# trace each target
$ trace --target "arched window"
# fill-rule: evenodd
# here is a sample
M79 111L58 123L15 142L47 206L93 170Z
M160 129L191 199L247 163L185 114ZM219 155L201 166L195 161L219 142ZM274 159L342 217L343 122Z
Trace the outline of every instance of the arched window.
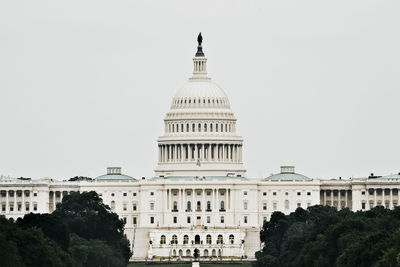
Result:
M208 251L206 248L204 251L204 255L203 253L204 257L208 257L209 255Z
M176 132L179 132L179 124L176 124Z
M173 210L176 211L177 209L177 201L174 201L173 204Z
M211 202L209 201L207 201L207 211L211 211Z
M172 236L171 244L178 244L177 236L175 235Z
M175 124L172 124L172 132L175 132Z
M160 244L166 244L166 239L165 235L162 235L160 240Z
M192 132L195 132L195 124L193 122L192 127Z
M195 235L195 244L200 244L200 236L199 235Z
M221 132L223 132L223 124L221 122Z
M204 132L207 132L207 124L205 122L204 127Z
M231 124L229 124L229 132L231 132Z
M174 257L176 257L176 250L174 248L172 255Z
M185 131L184 130L184 126L185 125L181 124L181 132Z
M225 208L224 201L221 201L220 204L220 208L221 210L225 210Z
M191 202L189 201L187 201L187 211L191 211Z
M222 250L220 248L218 251L218 257L222 257Z
M199 201L197 201L197 211L201 211L201 202Z
M190 249L187 249L186 252L186 257L190 257L191 256L191 252Z
M227 124L225 124L225 132L227 132Z
M232 233L229 237L229 240L230 244L234 244L234 236Z
M179 252L179 256L182 257L183 256L183 252L180 248Z
M206 238L206 242L207 244L211 244L212 241L211 236L212 235L207 235Z
M212 251L212 257L216 257L216 250L214 248Z
M186 132L189 132L189 124L186 124Z
M211 122L210 127L210 132L213 132L213 124Z
M216 132L218 132L218 124L216 124Z
M188 244L188 239L189 241L188 235L184 235L183 240L183 244Z
M198 131L201 132L201 124L199 122L198 127Z
M222 235L218 235L217 240L217 244L223 244L223 236Z

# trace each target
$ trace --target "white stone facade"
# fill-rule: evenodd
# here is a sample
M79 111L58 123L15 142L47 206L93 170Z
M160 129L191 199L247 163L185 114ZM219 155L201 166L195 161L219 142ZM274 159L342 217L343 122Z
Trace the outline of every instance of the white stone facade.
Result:
M264 178L245 178L245 171L242 158L243 139L236 135L236 118L231 110L228 98L224 91L207 77L206 66L207 59L203 56L194 57L194 72L188 83L174 97L171 107L164 120L166 133L158 139L158 164L155 170L155 177L148 179L135 179L121 173L121 169L117 167L108 168L107 173L92 180L80 178L67 181L59 181L48 178L36 180L12 178L1 176L0 181L0 214L10 218L19 218L30 212L37 213L51 213L64 196L72 191L96 191L102 198L104 202L126 222L125 232L131 243L134 260L173 258L191 258L195 248L199 249L201 259L221 257L227 259L254 258L254 253L261 248L259 233L264 221L269 220L273 211L280 211L286 214L295 211L299 207L305 208L318 204L333 206L339 209L347 207L354 211L359 210L367 210L379 204L391 209L399 203L400 174L378 177L374 176L348 180L334 180L312 179L296 173L293 166L282 166L280 173Z

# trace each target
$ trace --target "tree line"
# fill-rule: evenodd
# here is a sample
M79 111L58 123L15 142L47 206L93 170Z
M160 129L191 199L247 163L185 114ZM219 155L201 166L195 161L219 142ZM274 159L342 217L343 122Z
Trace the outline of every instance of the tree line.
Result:
M288 216L280 212L273 212L270 221L264 223L260 236L263 246L262 250L256 253L256 261L253 265L254 267L269 266L273 267L288 266L350 266L375 266L379 267L400 266L400 207L390 210L380 206L367 211L351 212L348 208L338 211L334 208L319 205L310 207L306 210L299 208Z
M51 266L91 267L97 266L118 267L127 266L131 254L129 242L123 232L124 228L124 222L104 204L96 192L92 191L83 193L75 192L65 196L54 212L50 214L28 214L16 221L0 216L0 266L10 267Z

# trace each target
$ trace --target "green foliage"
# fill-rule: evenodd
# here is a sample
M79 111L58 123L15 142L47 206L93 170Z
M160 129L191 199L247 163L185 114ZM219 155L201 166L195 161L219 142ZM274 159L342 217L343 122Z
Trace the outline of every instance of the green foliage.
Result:
M400 208L389 210L382 207L377 207L369 211L353 213L347 209L339 211L330 207L314 206L304 210L299 208L293 213L287 216L279 212L273 213L269 222L265 222L260 234L261 241L265 244L262 250L256 253L257 261L252 266L354 266L400 266Z
M94 191L85 193L74 193L64 197L62 203L57 205L57 209L51 214L29 214L15 223L0 216L0 248L1 254L0 267L37 266L72 266L121 267L126 266L131 255L129 242L123 233L124 222L118 218L117 214L111 212L108 206L104 205L100 197Z

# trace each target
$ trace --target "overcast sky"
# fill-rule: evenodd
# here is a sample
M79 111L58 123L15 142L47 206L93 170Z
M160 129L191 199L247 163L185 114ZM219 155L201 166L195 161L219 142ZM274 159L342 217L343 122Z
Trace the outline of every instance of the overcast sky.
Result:
M203 45L208 61L208 73L227 93L238 121L237 130L244 139L244 161L248 177L266 176L278 172L281 165L296 165L296 172L315 178L360 177L372 172L382 175L400 172L400 80L400 1L158 1L0 1L0 174L35 178L48 177L63 179L78 175L94 177L105 173L107 166L121 166L124 173L135 177L152 176L157 162L157 137L163 134L163 119L177 90L185 84L192 71L192 58L196 50L196 38L199 31L204 35Z

